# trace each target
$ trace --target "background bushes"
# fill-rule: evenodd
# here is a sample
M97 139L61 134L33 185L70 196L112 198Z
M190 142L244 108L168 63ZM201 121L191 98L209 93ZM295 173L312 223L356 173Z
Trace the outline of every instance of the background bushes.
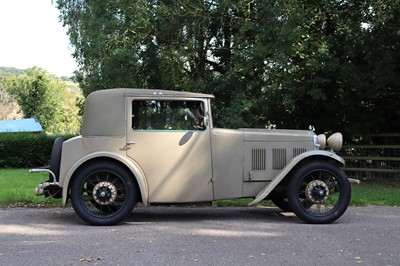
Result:
M49 165L52 146L55 139L61 135L48 135L44 133L0 133L0 168L29 168ZM61 136L66 139L73 136Z

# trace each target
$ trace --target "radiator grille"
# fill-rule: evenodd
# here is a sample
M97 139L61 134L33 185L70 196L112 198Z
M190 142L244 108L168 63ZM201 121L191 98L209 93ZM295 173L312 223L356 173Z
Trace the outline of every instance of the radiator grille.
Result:
M276 170L283 169L286 164L286 149L274 149L272 150L273 154L273 170Z
M260 148L254 148L256 149L252 149L252 170L265 170L266 168L266 149Z

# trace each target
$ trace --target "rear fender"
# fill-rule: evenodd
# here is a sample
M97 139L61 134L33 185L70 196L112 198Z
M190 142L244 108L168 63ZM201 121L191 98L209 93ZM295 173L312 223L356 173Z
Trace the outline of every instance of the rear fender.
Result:
M256 197L248 206L254 205L262 200L271 193L271 192L287 175L295 166L303 160L307 158L313 157L317 157L325 159L332 159L337 161L343 165L345 164L344 159L339 156L333 152L321 150L315 150L311 151L305 152L297 156L291 160L273 180L263 189L258 193Z
M89 154L83 157L72 166L65 177L62 185L64 189L63 188L62 202L62 206L65 207L67 202L69 190L69 186L73 175L77 169L85 163L92 159L101 158L99 157L113 159L118 161L125 165L134 175L138 184L140 191L143 205L146 206L148 205L148 188L144 173L141 169L135 162L117 154L108 152L94 152L96 153Z

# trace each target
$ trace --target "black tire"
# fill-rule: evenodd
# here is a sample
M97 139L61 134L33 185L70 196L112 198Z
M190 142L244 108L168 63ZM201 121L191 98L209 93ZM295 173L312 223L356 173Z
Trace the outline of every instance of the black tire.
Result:
M56 138L53 144L51 154L50 161L49 170L53 172L55 176L57 181L59 181L60 166L61 158L62 146L65 139L60 137L58 138ZM49 181L52 182L53 182L53 178L51 174L49 174Z
M98 225L102 226L109 225L114 225L122 222L125 218L133 209L138 199L138 195L139 191L137 183L130 171L117 163L108 161L98 161L85 166L76 175L71 186L71 196L72 206L81 219L92 225Z
M344 172L336 165L326 161L313 161L300 166L292 175L291 179L288 186L288 199L292 210L299 218L308 223L317 224L323 224L330 223L338 219L347 210L351 195L351 186Z
M271 197L271 201L279 208L284 211L291 212L292 210L287 197L284 195L273 195L275 196Z

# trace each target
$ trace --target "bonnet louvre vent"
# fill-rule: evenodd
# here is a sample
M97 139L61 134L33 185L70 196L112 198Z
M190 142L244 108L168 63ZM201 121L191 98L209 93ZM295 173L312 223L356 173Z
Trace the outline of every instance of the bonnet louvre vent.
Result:
M272 150L273 154L273 170L276 170L283 169L286 164L286 149L274 149Z
M252 150L252 170L265 170L266 168L266 149L259 148L255 148L253 149Z
M306 148L294 148L293 151L293 157L295 157L301 154L302 153L306 152Z

